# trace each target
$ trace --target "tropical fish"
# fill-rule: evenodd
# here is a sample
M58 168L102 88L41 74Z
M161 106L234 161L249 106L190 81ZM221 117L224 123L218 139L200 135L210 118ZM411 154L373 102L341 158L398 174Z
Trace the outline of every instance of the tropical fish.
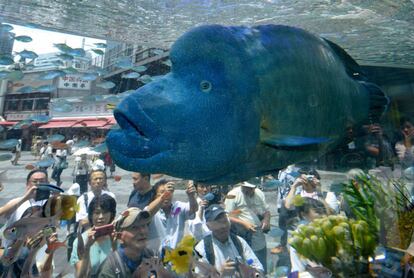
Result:
M72 49L65 52L68 54L74 56L80 57L84 57L86 54L85 50L81 48L74 48L76 49Z
M144 66L140 65L142 66L135 66L131 68L133 71L139 72L143 72L147 70L147 68L148 67Z
M145 84L151 82L152 80L151 76L149 75L142 75L138 80Z
M103 51L100 49L91 49L91 51L92 51L98 55L104 55L104 51Z
M66 73L64 71L60 70L50 70L40 75L39 78L41 80L51 80L57 77L62 77L66 75Z
M48 158L41 160L35 163L35 166L39 168L47 168L53 165L55 161L54 160L53 158ZM27 167L29 167L30 164L26 166Z
M71 104L65 103L52 103L52 105L51 109L56 112L71 112L73 110L73 106Z
M54 85L42 85L40 86L35 89L37 93L38 92L52 92L56 90L58 88Z
M123 100L113 112L121 130L110 131L107 142L111 156L119 167L132 171L159 173L210 184L229 184L263 175L291 164L312 159L334 148L340 139L345 136L346 126L350 120L359 124L369 119L377 121L390 101L376 85L367 82L357 63L339 46L299 28L276 25L266 25L251 27L228 27L217 25L208 25L194 28L183 35L174 43L170 51L171 72L158 80L141 87L133 94Z
M46 115L35 115L29 118L29 119L33 121L33 122L40 123L46 123L50 121L51 117Z
M185 235L182 239L177 245L177 247L171 250L167 249L165 254L164 261L171 263L172 269L174 271L178 274L183 274L189 272L191 260L193 256L193 250L196 240L190 235Z
M34 59L38 57L38 56L35 52L27 50L24 50L18 53L18 54L21 58L28 59Z
M30 128L28 127L32 126L32 120L28 119L24 120L23 120L19 122L14 125L13 125L12 129L21 129Z
M106 48L107 46L107 44L103 43L95 43L95 46L98 48Z
M32 40L33 39L29 36L23 35L19 36L14 37L14 40L21 42L28 43L26 42L31 42Z
M0 30L5 31L3 32L8 32L14 29L12 25L11 27L11 25L2 23L1 25L0 23Z
M67 52L72 50L72 48L65 43L56 43L58 44L54 44L54 47L58 48L59 50L63 52Z
M16 91L18 92L23 93L29 93L33 92L33 87L31 86L25 86L20 88Z
M82 80L89 81L93 81L97 79L98 75L94 73L86 73L82 75L81 78Z
M0 149L11 149L15 147L17 145L18 141L17 139L9 139L1 141L0 142Z
M104 81L106 82L97 83L96 86L99 87L106 89L110 89L116 86L116 84L110 81Z
M55 226L55 222L57 218L58 214L57 214L52 217L29 217L23 218L15 222L6 228L3 233L4 237L9 240L24 239L35 236L40 230L46 226Z
M131 73L124 74L123 73L122 78L127 79L132 79L140 77L140 74L137 72L129 72Z

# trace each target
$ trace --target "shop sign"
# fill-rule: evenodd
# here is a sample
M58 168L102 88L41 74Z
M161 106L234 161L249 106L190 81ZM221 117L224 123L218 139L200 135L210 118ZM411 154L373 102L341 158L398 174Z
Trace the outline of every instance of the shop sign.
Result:
M67 74L66 76L62 77L59 78L58 87L60 89L64 89L83 90L90 90L91 81L82 79L82 75L74 74Z
M5 116L7 121L21 121L29 118L33 116L39 115L39 113L6 113ZM44 115L46 115L45 112Z
M101 102L84 101L80 103L73 103L69 104L70 110L72 111L59 112L55 111L54 108L50 109L50 113L52 117L63 117L86 116L103 116L112 115L112 110L108 108L108 102L103 101ZM60 104L52 103L52 107Z

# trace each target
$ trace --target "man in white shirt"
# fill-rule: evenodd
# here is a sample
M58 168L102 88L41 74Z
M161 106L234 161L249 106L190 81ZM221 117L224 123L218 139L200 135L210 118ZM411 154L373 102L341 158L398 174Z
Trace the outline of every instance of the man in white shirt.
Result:
M193 219L198 207L195 194L196 191L192 182L187 185L186 191L189 202L172 201L174 188L170 185L172 184L166 180L159 180L154 186L156 193L156 198L160 198L167 191L171 192L168 197L164 198L160 205L159 211L155 213L150 228L151 233L157 233L162 248L175 248L182 238L184 234L185 222L190 219Z
M212 192L211 185L207 185L200 183L193 182L196 188L197 193L197 197L198 209L195 215L195 218L187 221L189 231L194 237L197 241L201 240L205 236L209 235L211 233L207 226L204 217L204 213L205 209L209 206L209 198L210 196L214 197L214 194Z
M237 271L241 271L245 272L248 269L255 272L259 275L265 270L253 251L244 239L240 237L230 233L230 222L226 211L219 205L215 204L208 207L205 211L205 219L208 227L211 231L212 235L207 236L195 246L195 250L201 257L201 261L215 266L215 267L219 272L221 277L236 277L235 275ZM257 277L256 275L248 277ZM242 269L241 264L245 267Z
M244 238L248 244L249 244L264 267L266 273L267 252L265 235L263 234L270 230L270 212L269 207L265 200L264 193L253 184L244 181L240 186L233 189L228 193L225 202L225 208L230 214L229 218L234 228L235 233ZM238 214L232 214L233 211L238 211Z
M28 175L26 181L26 187L24 196L16 198L11 200L6 204L0 208L0 216L7 219L3 229L9 226L15 222L21 219L23 215L27 210L31 208L34 210L40 210L47 200L34 201L38 184L43 184L48 183L48 177L47 172L37 169L31 171ZM11 242L6 240L2 240L2 246L7 247ZM33 213L36 211L32 211L32 215Z
M89 184L91 190L83 194L78 198L77 203L79 207L79 211L76 214L76 220L80 225L85 226L89 223L88 220L88 207L93 198L100 195L104 194L108 194L110 196L115 199L115 195L111 192L107 190L107 179L105 171L101 170L95 170L90 173Z

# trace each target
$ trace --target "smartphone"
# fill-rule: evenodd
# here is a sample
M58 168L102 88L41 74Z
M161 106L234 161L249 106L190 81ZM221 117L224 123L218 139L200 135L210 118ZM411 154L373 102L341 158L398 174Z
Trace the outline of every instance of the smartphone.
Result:
M95 232L95 238L100 237L107 235L110 235L114 230L114 225L112 224L109 224L105 225L97 227L94 228Z

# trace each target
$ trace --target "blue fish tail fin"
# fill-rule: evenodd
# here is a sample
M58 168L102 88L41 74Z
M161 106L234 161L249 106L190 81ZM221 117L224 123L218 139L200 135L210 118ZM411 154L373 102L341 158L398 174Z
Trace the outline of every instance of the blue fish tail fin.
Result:
M369 96L369 119L371 123L377 123L379 122L381 117L385 114L388 109L390 103L390 99L389 98L380 88L380 87L373 83L363 81L359 81L360 84L365 87L365 88L368 92Z
M349 76L354 79L357 80L367 81L368 80L365 73L364 72L356 61L342 48L338 45L331 41L325 38L323 38L325 42L327 42L330 47L335 53L342 62L344 65L346 71Z

